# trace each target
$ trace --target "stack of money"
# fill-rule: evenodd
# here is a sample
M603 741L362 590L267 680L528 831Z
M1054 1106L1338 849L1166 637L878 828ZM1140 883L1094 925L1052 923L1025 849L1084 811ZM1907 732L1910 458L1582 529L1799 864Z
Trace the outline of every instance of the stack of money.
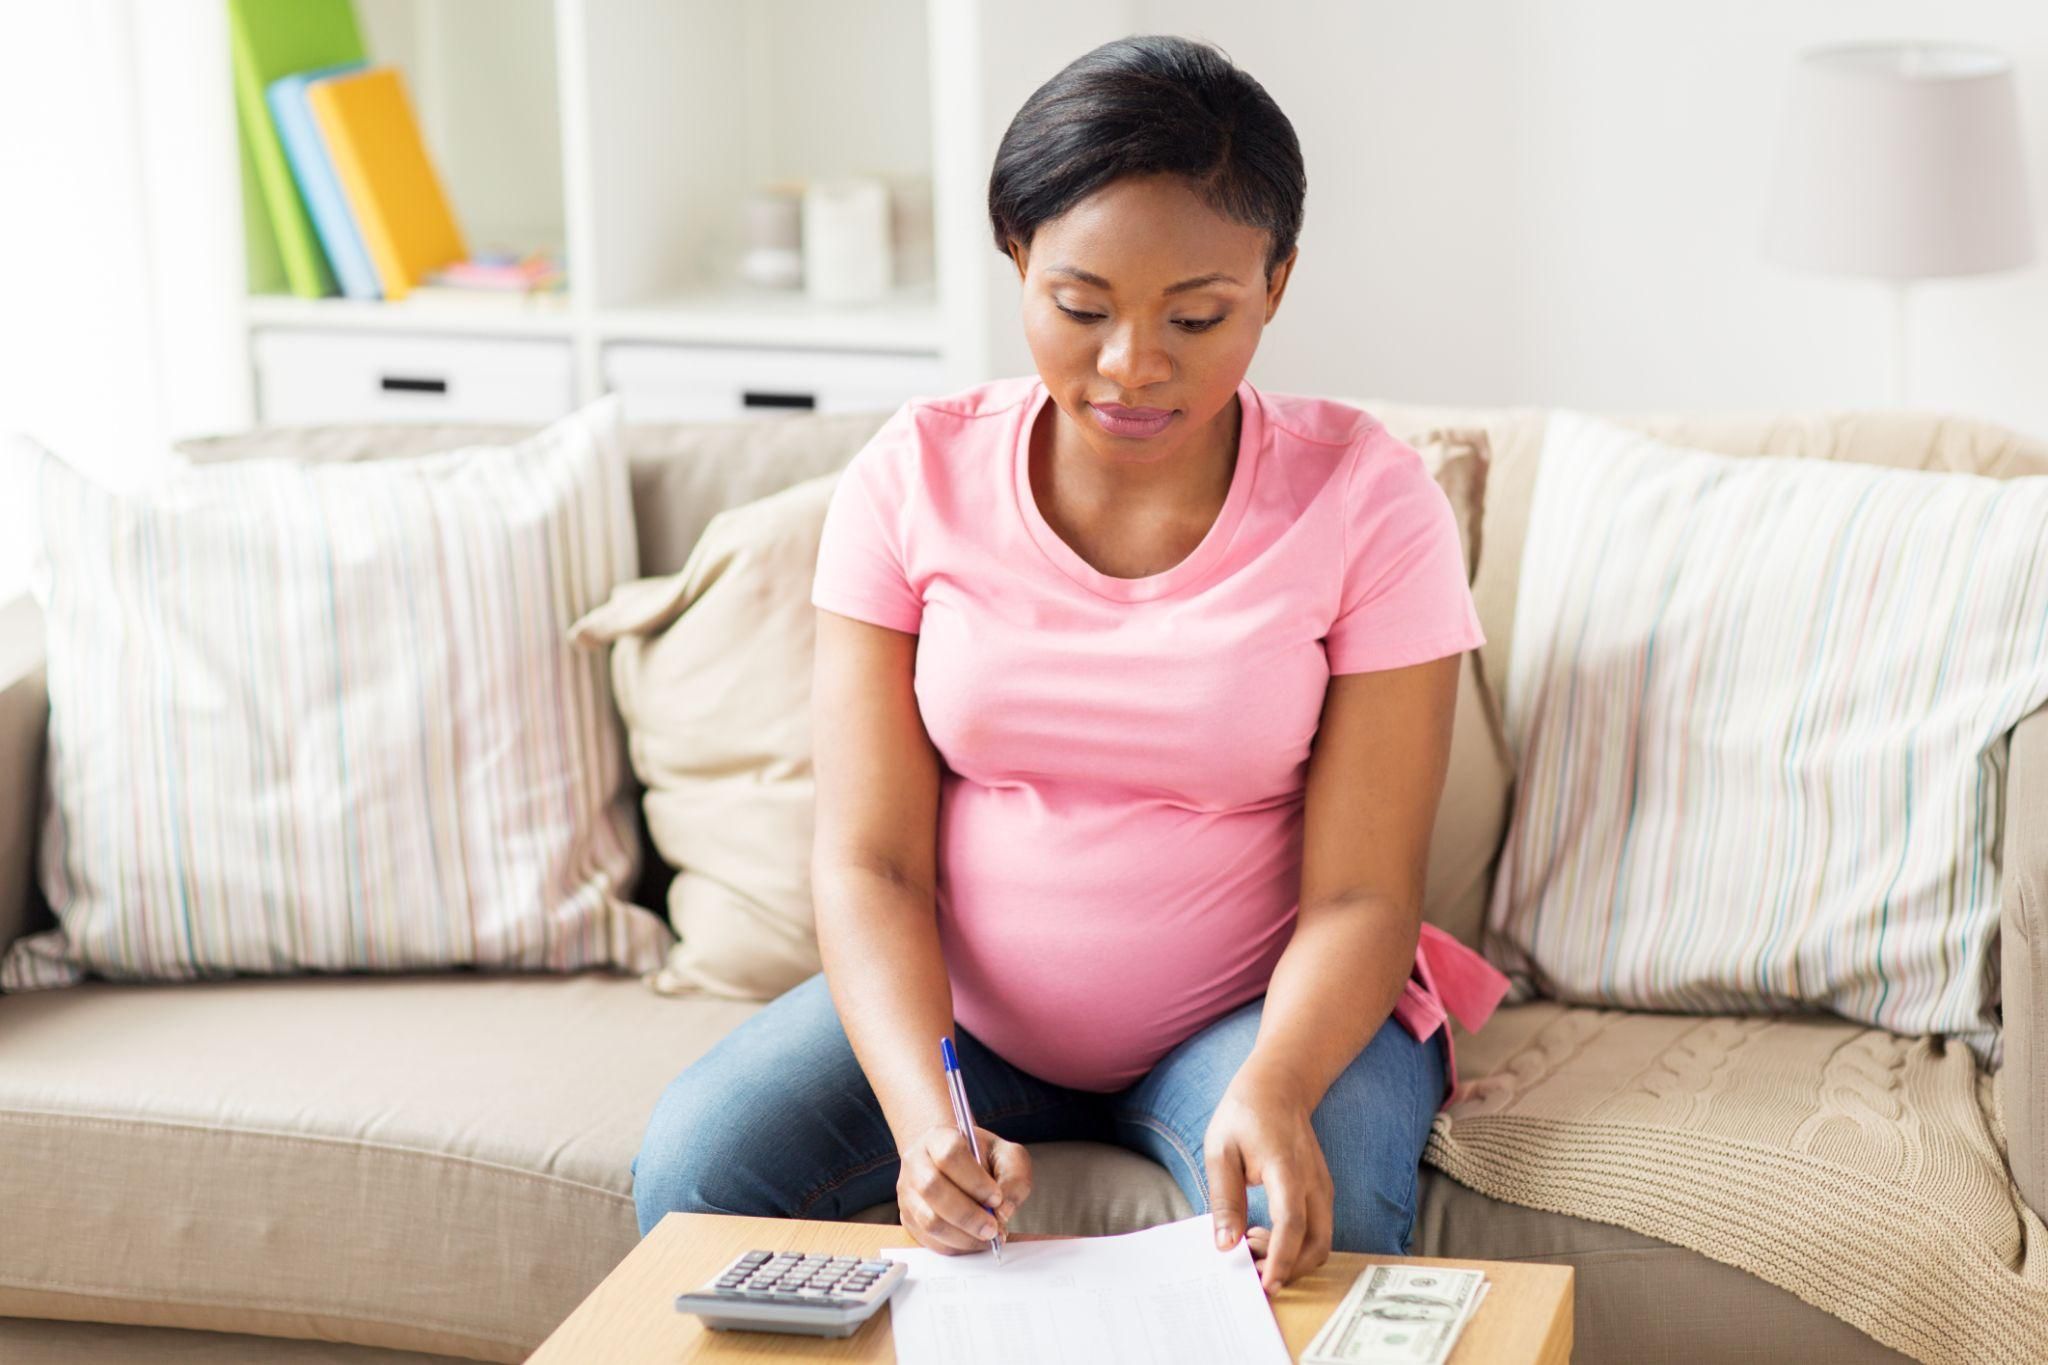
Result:
M1373 1266L1363 1271L1301 1357L1302 1365L1440 1365L1448 1357L1463 1326L1484 1298L1489 1283L1478 1270L1393 1265Z

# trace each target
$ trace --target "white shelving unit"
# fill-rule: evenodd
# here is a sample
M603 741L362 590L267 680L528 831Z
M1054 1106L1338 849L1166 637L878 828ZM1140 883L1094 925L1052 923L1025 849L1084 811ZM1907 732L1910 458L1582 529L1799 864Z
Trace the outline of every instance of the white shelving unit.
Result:
M741 416L886 405L1016 371L1028 361L1015 332L1015 273L990 244L984 206L990 161L1006 121L1029 91L1066 60L1124 28L1125 5L1057 0L1016 17L990 0L356 0L371 58L399 65L472 251L548 247L564 253L571 287L560 308L295 298L254 254L242 321L255 381L255 419L270 422L474 418L517 420L619 391L629 418ZM880 176L916 211L890 297L872 306L818 306L801 293L748 286L737 277L743 202L759 184L852 174Z

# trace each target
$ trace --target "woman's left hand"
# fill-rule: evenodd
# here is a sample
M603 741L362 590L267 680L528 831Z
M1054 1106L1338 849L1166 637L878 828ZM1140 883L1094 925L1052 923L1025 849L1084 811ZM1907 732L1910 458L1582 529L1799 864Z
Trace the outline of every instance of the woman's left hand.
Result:
M1246 1068L1240 1070L1220 1101L1205 1131L1204 1147L1210 1198L1220 1248L1229 1248L1243 1233L1261 1270L1262 1286L1268 1293L1322 1265L1331 1251L1333 1183L1311 1121L1313 1106L1297 1088ZM1247 1186L1264 1186L1272 1229L1247 1228Z

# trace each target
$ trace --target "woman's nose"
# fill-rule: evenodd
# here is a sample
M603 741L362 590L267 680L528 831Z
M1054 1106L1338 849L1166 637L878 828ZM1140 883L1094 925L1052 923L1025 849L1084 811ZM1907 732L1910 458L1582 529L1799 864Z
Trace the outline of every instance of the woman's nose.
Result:
M1172 377L1172 360L1163 347L1149 341L1134 324L1117 331L1105 345L1098 359L1098 370L1106 378L1118 384L1125 393L1135 394L1150 386L1167 381Z

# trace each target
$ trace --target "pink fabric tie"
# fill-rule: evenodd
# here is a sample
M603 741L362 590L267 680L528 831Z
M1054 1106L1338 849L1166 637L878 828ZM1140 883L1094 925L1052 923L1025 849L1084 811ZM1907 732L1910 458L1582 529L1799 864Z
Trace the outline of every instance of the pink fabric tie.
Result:
M1456 937L1426 921L1421 927L1415 966L1392 1012L1416 1039L1426 1039L1435 1028L1444 1027L1448 1063L1444 1103L1455 1093L1457 1082L1454 1043L1446 1018L1452 1015L1468 1033L1481 1029L1510 987L1509 979Z

